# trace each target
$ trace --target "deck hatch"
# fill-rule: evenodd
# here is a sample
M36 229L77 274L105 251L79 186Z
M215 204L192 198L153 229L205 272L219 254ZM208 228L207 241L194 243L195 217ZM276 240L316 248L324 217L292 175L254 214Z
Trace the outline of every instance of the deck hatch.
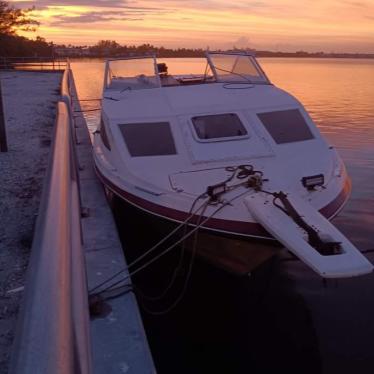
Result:
M308 140L314 138L314 137L301 113L298 109L294 109L290 110L286 110L258 113L257 115L261 122L277 144L288 143Z
M227 113L223 114L209 115L198 116L192 117L192 123L198 138L204 141L209 140L224 138L231 138L246 137L248 134L239 117L234 113Z
M132 157L151 156L173 155L177 153L169 122L153 122L151 123L141 123L119 124L119 128L121 132L129 152Z

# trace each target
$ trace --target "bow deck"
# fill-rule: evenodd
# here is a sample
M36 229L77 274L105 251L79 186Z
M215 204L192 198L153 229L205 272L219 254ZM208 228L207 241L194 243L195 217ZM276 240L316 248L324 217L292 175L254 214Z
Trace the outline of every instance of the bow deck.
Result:
M259 192L248 196L245 200L245 204L252 215L279 241L291 252L306 264L323 277L330 278L351 277L366 274L373 271L373 266L349 240L333 225L315 209L304 200L291 194L287 194L287 198L305 223L314 229L317 234L323 239L328 238L328 241L340 243L340 248L339 253L332 254L323 254L311 245L308 238L307 232L298 225L290 215L283 211L273 204L273 196Z

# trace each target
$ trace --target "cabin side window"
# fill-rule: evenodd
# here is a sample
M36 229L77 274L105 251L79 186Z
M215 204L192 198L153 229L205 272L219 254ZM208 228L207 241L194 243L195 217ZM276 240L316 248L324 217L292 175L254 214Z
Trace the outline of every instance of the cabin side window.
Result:
M119 124L119 127L129 152L132 157L153 156L173 155L177 153L169 122L154 122L152 123L141 123Z
M107 149L111 150L111 147L108 138L106 130L106 127L102 118L101 117L100 128L100 136L103 143Z
M286 110L269 112L257 113L258 117L275 142L279 144L303 141L315 138L314 137L304 118L298 109L294 109L292 110Z
M197 137L203 141L218 139L223 140L222 138L230 138L247 137L248 133L240 119L236 114L232 113L227 113L225 114L196 116L192 118L192 123L197 136Z

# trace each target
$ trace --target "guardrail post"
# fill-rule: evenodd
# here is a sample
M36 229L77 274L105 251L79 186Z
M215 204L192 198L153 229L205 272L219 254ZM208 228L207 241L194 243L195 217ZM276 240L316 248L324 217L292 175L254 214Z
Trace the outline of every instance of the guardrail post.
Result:
M1 79L0 80L0 152L7 152L8 150L6 133L5 116L3 102L2 96Z

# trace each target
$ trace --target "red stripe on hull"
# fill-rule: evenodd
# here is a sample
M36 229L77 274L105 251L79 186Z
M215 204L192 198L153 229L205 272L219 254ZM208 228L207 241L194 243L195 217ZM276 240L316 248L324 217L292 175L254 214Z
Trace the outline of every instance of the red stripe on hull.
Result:
M178 210L162 206L139 197L121 189L104 176L95 165L96 173L103 184L117 195L128 202L152 214L158 215L170 220L182 222L186 220L188 216L188 213ZM211 218L203 227L207 229L229 233L233 235L240 236L253 237L269 239L274 239L259 223L236 221ZM327 218L333 217L340 209L345 202L350 192L350 184L348 179L338 196L326 206L318 211ZM192 218L190 223L195 223L197 218Z

